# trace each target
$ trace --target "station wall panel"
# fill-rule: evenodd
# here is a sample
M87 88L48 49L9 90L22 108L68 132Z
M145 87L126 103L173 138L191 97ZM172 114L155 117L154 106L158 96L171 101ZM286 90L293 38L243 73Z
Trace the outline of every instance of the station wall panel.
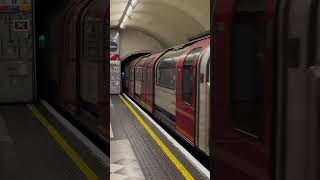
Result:
M0 83L0 103L23 102L28 102L33 100L34 96L35 83L34 82L34 41L32 1L30 0L26 0L22 1L1 1L0 4Z

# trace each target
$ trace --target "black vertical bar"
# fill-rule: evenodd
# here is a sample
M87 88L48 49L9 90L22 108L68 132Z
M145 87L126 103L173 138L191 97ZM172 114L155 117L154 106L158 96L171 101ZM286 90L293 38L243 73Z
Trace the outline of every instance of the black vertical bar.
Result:
M319 4L319 0L313 0L311 3L310 9L309 22L308 42L308 51L307 56L308 64L306 65L311 66L316 65L320 65L319 62L317 64L316 60L317 50L317 46L319 45L317 41L318 39L318 23Z
M106 2L106 11L104 19L104 41L106 49L105 48L104 58L107 62L105 63L104 70L105 74L104 76L105 88L107 91L105 92L106 96L107 103L106 104L107 107L106 108L107 113L106 114L107 122L107 127L110 133L110 0L105 0ZM106 153L108 154L110 158L110 152ZM110 144L108 144L108 145L110 149ZM110 136L109 138L109 143L110 141Z
M210 124L210 133L209 142L210 160L210 179L214 179L213 174L214 176L214 158L213 149L214 145L213 138L213 128L214 130L212 111L213 113L213 102L214 102L212 94L213 90L213 82L210 82L211 86L210 87L210 110L209 114ZM210 60L209 58L210 64L210 80L213 81L213 62L214 42L214 22L213 24L214 9L216 4L216 0L210 0L210 37L211 35L210 42Z
M37 33L36 28L36 21L35 17L36 9L35 1L37 0L31 0L31 6L32 10L31 13L32 19L31 17L32 26L31 24L32 30L32 37L33 35L32 42L32 47L33 51L32 55L33 61L33 101L36 101L38 98L38 90L37 73L37 53L36 49L37 45L36 36Z

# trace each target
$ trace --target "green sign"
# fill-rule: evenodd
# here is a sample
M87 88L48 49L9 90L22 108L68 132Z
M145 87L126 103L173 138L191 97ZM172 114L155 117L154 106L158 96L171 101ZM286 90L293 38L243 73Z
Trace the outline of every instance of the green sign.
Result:
M40 49L45 48L45 37L42 33L39 37L39 47Z

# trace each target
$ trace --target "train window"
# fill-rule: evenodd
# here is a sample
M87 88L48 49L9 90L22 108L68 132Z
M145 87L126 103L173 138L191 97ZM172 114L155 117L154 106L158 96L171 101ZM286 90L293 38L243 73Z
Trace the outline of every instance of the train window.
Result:
M125 70L125 84L127 89L128 87L129 83L128 85L129 79L129 65L126 65Z
M134 80L134 67L135 66L131 65L132 67L130 69L131 73L130 78L131 81Z
M182 76L182 95L183 101L189 104L192 104L193 90L193 77L194 73L193 66L194 62L199 56L201 49L202 48L195 48L197 49L193 49L187 56L185 60L183 65Z
M176 84L176 64L180 56L181 56L185 49L180 49L182 50L172 51L171 51L167 53L161 57L157 66L157 85L162 87L171 89L175 90Z
M263 64L265 37L265 27L264 23L265 11L263 7L265 7L265 1L255 1L255 3L248 3L253 1L243 0L237 2L236 11L234 15L231 33L231 39L230 80L230 97L231 119L232 125L235 130L251 135L255 137L259 136L261 133L263 121L263 80L264 82L263 73Z
M135 70L135 80L138 81L142 81L141 74L142 76L142 71L140 67L137 67Z
M153 58L149 60L148 59L146 66L146 70L147 74L146 77L147 75L146 80L147 78L146 82L147 80L146 84L146 88L148 92L148 95L152 88L152 72L151 68L148 67L149 63L150 63L152 62L154 58Z

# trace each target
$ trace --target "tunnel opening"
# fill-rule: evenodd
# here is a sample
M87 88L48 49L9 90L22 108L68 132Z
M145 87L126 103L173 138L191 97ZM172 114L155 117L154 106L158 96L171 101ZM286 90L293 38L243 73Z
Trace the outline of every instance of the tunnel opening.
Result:
M133 53L125 57L121 60L121 80L122 92L127 92L126 86L125 83L126 83L125 78L127 75L125 69L126 65L131 62L135 59L139 57L145 56L149 54L148 52L135 52L137 53Z

